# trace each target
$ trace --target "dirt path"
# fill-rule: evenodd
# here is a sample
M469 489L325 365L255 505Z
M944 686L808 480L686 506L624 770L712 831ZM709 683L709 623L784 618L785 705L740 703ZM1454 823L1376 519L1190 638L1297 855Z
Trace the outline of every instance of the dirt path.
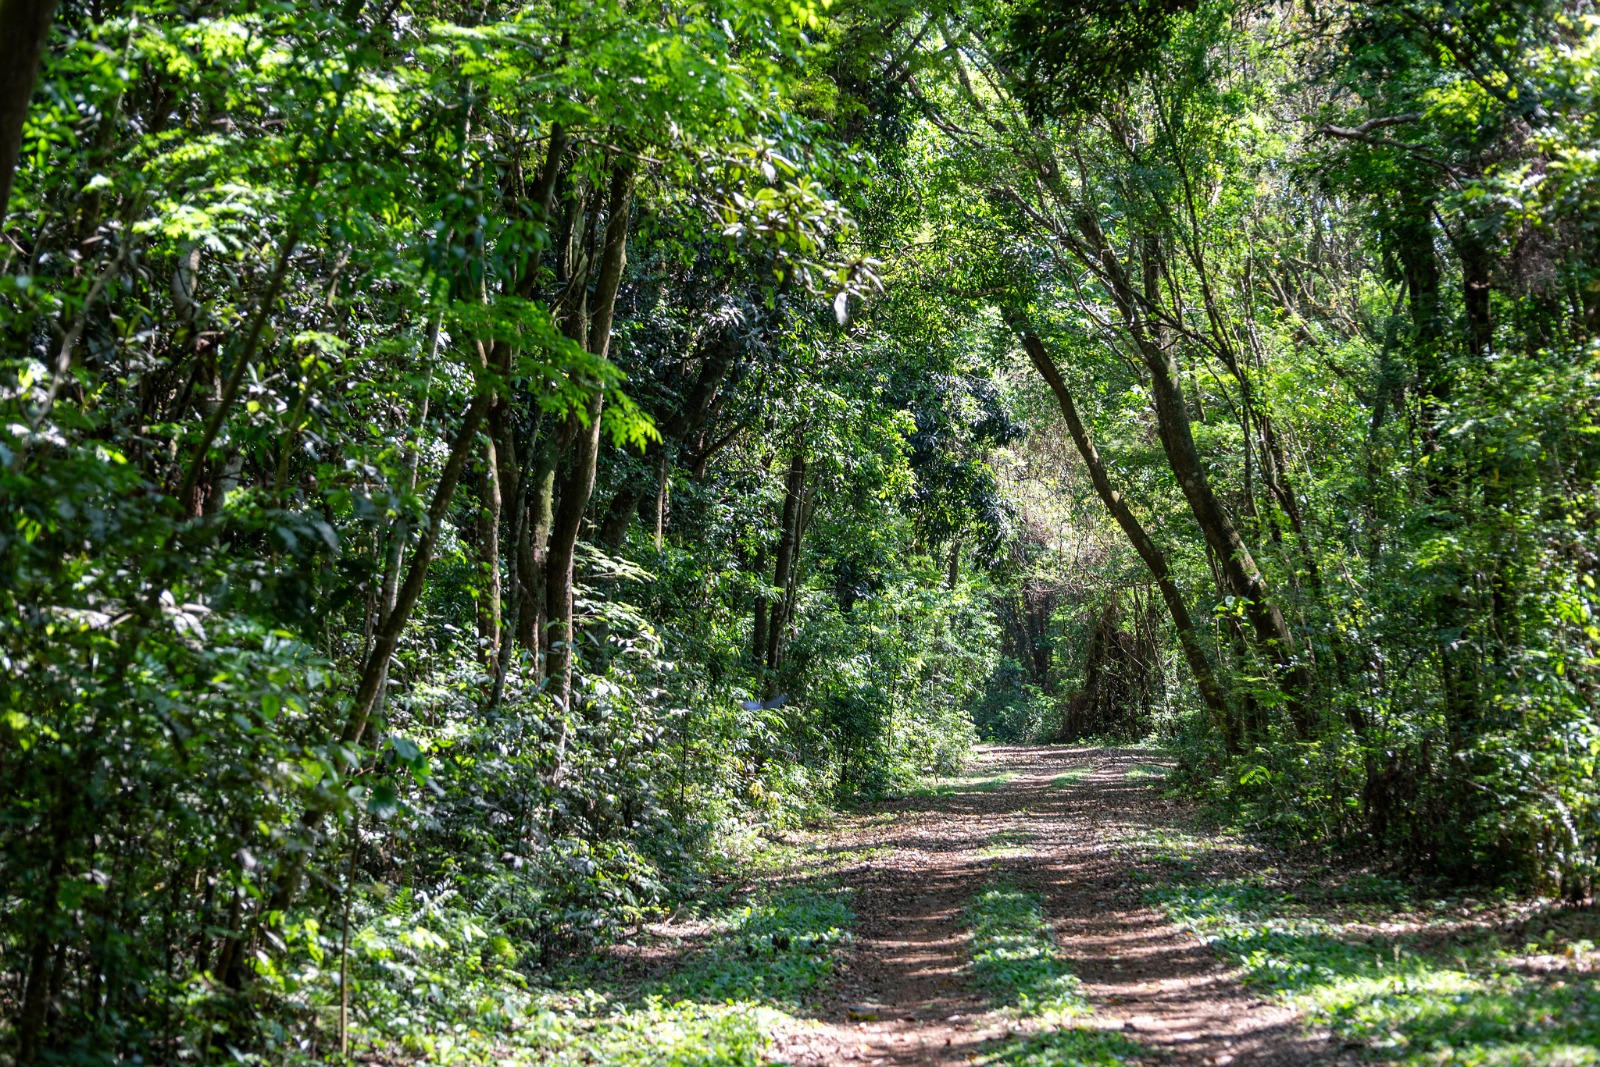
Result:
M1102 749L992 747L981 750L971 773L1000 779L939 795L887 804L829 837L829 848L871 851L841 872L858 914L855 947L833 996L818 1007L819 1024L781 1035L775 1055L791 1065L962 1065L994 1052L1021 1024L987 1010L987 1001L969 986L963 970L970 958L962 912L977 893L999 879L1040 893L1059 945L1081 979L1094 1011L1075 1025L1118 1031L1144 1049L1133 1061L1178 1066L1311 1064L1324 1056L1323 1042L1305 1035L1291 1012L1250 995L1208 949L1140 903L1131 859L1116 843L1129 834L1178 824L1179 814L1140 773L1150 755Z

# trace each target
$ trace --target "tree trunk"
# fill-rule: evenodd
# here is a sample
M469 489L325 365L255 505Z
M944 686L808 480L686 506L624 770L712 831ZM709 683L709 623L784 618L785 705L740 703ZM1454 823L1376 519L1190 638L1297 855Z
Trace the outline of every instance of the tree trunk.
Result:
M1445 330L1440 302L1440 274L1431 221L1433 204L1425 200L1406 204L1403 221L1395 227L1399 257L1404 270L1413 325L1420 432L1424 449L1433 459L1426 466L1425 487L1434 506L1427 520L1428 526L1444 533L1457 523L1450 510L1456 505L1458 473L1438 438L1438 422L1453 393L1452 378L1443 356ZM1453 751L1461 744L1467 725L1476 717L1477 695L1469 643L1460 639L1468 615L1463 596L1452 590L1465 583L1459 566L1447 559L1434 565L1442 571L1432 585L1440 590L1428 599L1439 655L1439 672ZM1469 304L1481 297L1476 313L1487 316L1487 278L1481 293L1463 294ZM1482 263L1463 263L1464 286L1472 272L1482 268ZM1487 330L1487 319L1473 330Z
M797 548L802 496L805 482L806 462L803 453L798 452L792 457L785 485L785 495L781 517L780 539L777 551L773 587L780 590L780 598L771 609L764 660L769 671L776 670L779 660L784 620L780 606L786 601L790 579Z
M600 436L603 393L597 388L586 411L587 424L579 428L570 468L562 482L558 506L551 531L546 565L547 675L554 685L550 691L564 709L570 696L573 661L572 649L574 600L575 552L587 503L593 489Z
M34 1063L38 1043L48 1012L52 965L52 941L67 856L69 821L66 817L67 804L66 791L71 786L64 782L50 823L51 857L46 880L45 893L32 933L22 1005L17 1024L18 1064Z
M546 675L544 655L547 651L547 582L549 541L554 522L554 506L556 463L561 449L557 431L544 433L537 443L528 478L528 514L524 526L524 534L517 544L520 594L523 598L519 618L519 641L540 661L540 680Z
M1165 556L1146 531L1119 492L1112 487L1104 465L1079 416L1071 393L1049 354L1021 311L1007 310L1007 319L1020 336L1031 361L1054 393L1070 433L1100 498L1152 575L1166 605L1186 659L1206 707L1214 719L1230 755L1241 751L1237 724L1224 691L1215 676L1180 590L1171 576Z
M1023 599L1026 632L1028 636L1028 662L1036 685L1043 691L1050 691L1050 669L1053 657L1053 651L1048 630L1048 592L1036 585L1032 591L1024 590Z
M501 466L500 489L503 499L515 502L516 511L512 517L511 563L507 569L511 578L511 595L517 598L515 635L516 641L539 657L544 608L542 554L550 530L553 486L554 453L549 446L550 431L541 432L544 422L542 410L533 406L525 449L519 451L515 445L514 425L509 397L500 397L491 413L491 425ZM569 143L565 129L558 123L551 127L544 163L534 190L534 205L549 240L555 240L551 229L552 213ZM544 249L536 246L512 289L522 299L532 299L537 292ZM504 370L507 389L514 376L515 353L507 347ZM509 662L509 651L502 651L502 664Z
M765 667L768 640L768 598L765 592L758 591L754 597L751 660L759 667ZM764 583L767 554L764 548L756 554L754 572L760 582Z
M397 594L395 603L375 632L372 648L364 662L355 700L340 738L342 744L360 744L387 678L387 671L402 632L423 590L437 540L461 475L469 460L492 398L491 390L481 387L464 416L451 443L447 459L429 507L428 522L414 551L406 577Z
M664 449L657 459L657 484L656 488L654 546L658 553L662 550L670 503L670 490L671 484L670 475L672 464L668 454Z
M1281 672L1281 681L1298 731L1303 738L1311 735L1311 714L1307 702L1311 681L1307 668L1297 660L1295 641L1277 604L1269 600L1264 580L1238 530L1213 492L1193 437L1179 385L1178 367L1170 351L1152 351L1148 364L1157 413L1159 433L1165 453L1197 523L1216 554L1229 590L1243 601L1244 610L1260 645Z
M22 138L42 55L57 4L55 0L0 0L0 225L5 221L15 172L19 159Z
M642 473L636 472L627 477L622 486L612 498L599 525L598 541L610 551L616 552L623 546L628 528L650 491Z
M480 659L490 669L496 663L501 624L500 531L502 499L496 444L492 433L484 437L484 461L480 472L477 546L484 579L478 602L477 619Z
M679 410L670 416L656 419L661 441L646 445L642 457L653 462L653 480L640 471L627 478L608 506L600 527L599 540L614 551L623 544L629 524L653 489L657 497L656 526L661 527L664 509L664 481L670 474L671 461L665 457L676 453L676 445L686 440L706 423L719 390L736 360L739 346L731 330L725 329L718 332L706 351L695 380Z
M777 623L774 628L777 634L776 654L771 664L774 673L782 667L785 648L782 638L792 620L797 602L799 585L801 580L801 549L814 509L814 499L812 493L806 490L802 476L802 488L794 539L795 546L783 591ZM769 684L775 687L776 679L774 675ZM767 696L772 696L776 689L769 689Z

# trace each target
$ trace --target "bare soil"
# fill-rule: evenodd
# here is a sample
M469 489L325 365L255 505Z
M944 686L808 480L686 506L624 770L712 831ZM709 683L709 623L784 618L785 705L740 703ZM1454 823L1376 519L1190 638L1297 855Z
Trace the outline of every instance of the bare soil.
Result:
M1119 1031L1144 1049L1130 1063L1217 1067L1226 1064L1280 1067L1317 1062L1329 1055L1323 1036L1306 1032L1290 1010L1252 995L1206 947L1140 902L1130 851L1119 844L1140 831L1188 825L1187 809L1163 797L1141 770L1156 764L1149 753L1066 747L985 747L969 774L1015 776L1002 782L883 804L844 823L813 845L838 851L846 861L838 876L854 891L856 938L838 983L813 1009L816 1018L779 1035L773 1058L802 1067L846 1064L965 1065L1000 1050L1007 1039L1035 1024L998 1013L969 983L970 952L962 912L984 887L1004 881L1039 893L1061 949L1075 970L1094 1011L1070 1025Z

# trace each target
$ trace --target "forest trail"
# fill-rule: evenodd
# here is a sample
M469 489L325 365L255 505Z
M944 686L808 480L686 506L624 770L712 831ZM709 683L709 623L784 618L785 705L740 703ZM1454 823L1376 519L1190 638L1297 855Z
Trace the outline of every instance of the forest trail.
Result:
M1131 852L1118 844L1130 835L1177 824L1182 811L1151 786L1160 769L1147 753L1109 748L981 747L965 782L927 795L880 804L828 836L826 848L859 856L840 871L858 913L854 947L838 983L815 1012L822 1022L780 1035L774 1058L792 1064L963 1065L1001 1052L1040 1024L1003 1014L972 982L966 909L988 886L1009 885L1038 894L1061 953L1081 980L1092 1011L1069 1026L1114 1032L1139 1048L1123 1062L1195 1066L1312 1063L1325 1057L1325 1042L1307 1035L1291 1011L1253 996L1209 949L1140 902Z

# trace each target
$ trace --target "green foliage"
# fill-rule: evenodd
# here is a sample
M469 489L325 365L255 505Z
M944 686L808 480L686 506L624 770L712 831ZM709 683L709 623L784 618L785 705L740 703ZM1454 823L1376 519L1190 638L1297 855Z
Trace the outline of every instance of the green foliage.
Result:
M989 743L1029 743L1048 739L1056 731L1058 715L1057 700L1044 692L1038 685L1026 680L1024 673L1014 660L1003 661L989 680L983 697L972 709L973 719L980 736Z
M374 884L359 896L352 912L347 964L341 960L341 932L310 923L288 930L284 955L261 964L261 986L309 1024L307 1054L331 1038L339 1005L341 964L350 984L353 1050L402 1053L441 1063L476 1063L486 1056L531 1063L597 1062L618 1067L670 1067L701 1064L728 1067L765 1062L772 1031L829 977L854 917L836 889L796 887L710 914L703 939L671 975L637 989L612 988L589 969L553 969L533 980L518 967L520 937L513 916L469 911L452 892L430 899L405 891L393 894ZM602 980L599 992L584 985L593 976Z
M830 804L931 787L950 791L974 741L1151 736L1176 746L1173 781L1291 839L1371 846L1409 866L1584 900L1600 875L1597 555L1600 393L1599 21L1560 4L1391 4L1239 13L1220 4L695 2L382 5L355 2L213 9L170 3L61 4L28 113L0 259L0 790L0 960L9 1011L0 1055L86 1061L314 1058L334 1047L331 930L351 933L352 1013L375 1054L486 1057L509 1017L576 1034L580 1012L518 986L682 903ZM827 946L842 914L821 895L737 920L700 979L767 1007L629 1006L597 1040L605 1056L692 1063L702 1039L738 1063L760 1055L764 1018L825 979L827 950L760 955L761 938ZM1062 392L1075 401L1102 464L1095 477L1060 421ZM1016 342L1024 318L1059 373L1047 388ZM1472 971L1465 997L1534 996Z
M786 720L737 710L753 679L675 671L661 638L680 619L635 608L653 575L632 559L577 552L577 671L570 695L549 685L550 636L538 627L575 583L552 563L540 605L530 591L534 493L497 501L489 476L534 475L543 454L579 525L590 506L574 441L597 420L602 469L623 449L677 448L673 421L631 394L635 357L652 358L643 296L685 251L723 292L737 278L744 307L786 299L759 339L769 366L810 314L876 291L873 264L850 248L854 221L828 183L856 180L819 127L786 108L788 89L805 75L820 8L784 2L652 9L565 3L501 10L295 5L217 13L175 5L62 6L28 119L0 280L0 496L10 520L0 535L0 652L10 684L0 694L0 967L16 979L2 1042L25 1057L212 1059L328 1051L327 935L360 885L467 917L512 946L503 964L520 975L630 928L771 825L801 818L830 796L833 761L779 741ZM449 945L406 944L376 925L355 941L356 1012L405 1012L407 998L470 996L472 947L410 917ZM896 413L881 406L859 421L885 458L858 491L893 516L907 494ZM616 189L633 190L618 308L606 309L600 244L619 218ZM964 735L922 731L895 758L957 760ZM447 1043L460 1037L396 1022L382 1040ZM373 975L388 966L417 984L390 995ZM722 397L735 424L750 417L745 398ZM547 207L535 180L547 166L556 182ZM909 693L895 714L915 726Z
M910 791L912 796L948 796L976 792L992 792L1017 777L1014 772L1002 772L997 774L978 773L948 777L934 777L924 781Z
M1089 0L1032 0L1015 6L1007 26L1006 59L1019 71L1022 97L1036 110L1071 113L1096 110L1159 60L1177 17L1196 8L1198 0L1139 0L1129 3Z
M1005 663L977 714L987 737L1155 733L1183 744L1185 784L1298 841L1370 842L1405 864L1587 900L1600 853L1593 768L1595 648L1589 635L1595 495L1593 237L1584 173L1595 135L1591 95L1595 22L1574 9L1533 2L1455 7L1405 3L1239 17L1225 5L1010 5L973 11L925 51L944 61L917 81L929 122L910 142L923 171L924 277L937 276L975 314L1027 320L1059 376L1048 393L1019 368L1015 395L1036 430L996 465L1021 521L1001 591ZM1086 485L1076 441L1045 447L1061 390L1085 424L1108 485ZM1220 681L1203 712L1178 671L1198 663ZM1182 647L1167 625L1185 613L1195 624ZM1078 62L1077 47L1115 53L1106 63ZM1103 610L1125 612L1133 625L1097 626ZM1129 550L1128 523L1149 537L1137 556ZM1166 575L1172 586L1158 598L1145 582ZM1115 500L1127 508L1114 525L1103 510Z
M1007 1042L997 1052L980 1057L973 1062L998 1067L1120 1067L1128 1063L1137 1063L1150 1054L1150 1050L1120 1034L1089 1028L1061 1027L1030 1034Z

